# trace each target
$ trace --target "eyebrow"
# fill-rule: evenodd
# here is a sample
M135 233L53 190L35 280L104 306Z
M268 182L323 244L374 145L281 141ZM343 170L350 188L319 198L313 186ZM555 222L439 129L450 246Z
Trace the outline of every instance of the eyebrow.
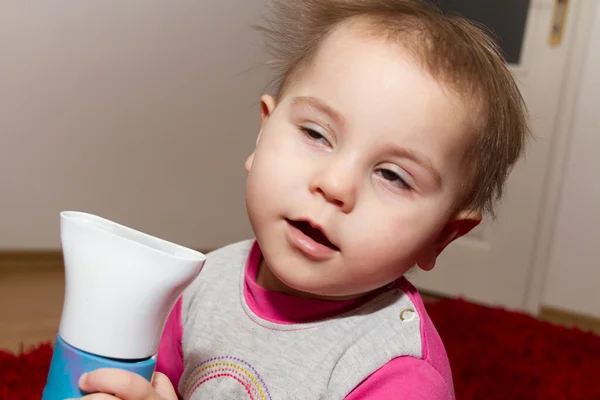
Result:
M344 126L345 124L345 119L342 114L319 99L311 96L300 96L293 98L292 103L298 106L308 106L314 108L323 113L328 115L337 125ZM433 164L428 158L408 149L400 147L393 147L392 152L397 155L411 160L419 165L426 170L434 179L437 186L441 186L442 182L441 175L433 165Z
M321 100L317 98L308 96L298 96L300 97L295 97L292 101L293 104L299 106L308 106L314 108L323 113L329 116L337 125L344 126L345 124L345 119L342 114Z
M441 175L433 165L429 158L426 157L408 149L400 147L394 147L392 151L397 155L411 160L419 165L429 172L434 179L437 186L441 186L442 182Z

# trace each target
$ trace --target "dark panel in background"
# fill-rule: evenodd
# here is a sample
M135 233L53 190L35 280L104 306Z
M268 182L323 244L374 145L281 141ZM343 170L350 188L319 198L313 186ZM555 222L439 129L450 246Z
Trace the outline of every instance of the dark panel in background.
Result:
M439 6L445 14L452 15L459 15L486 25L490 31L494 34L501 47L508 62L516 64L520 62L525 30L525 26L529 9L530 0L427 0Z

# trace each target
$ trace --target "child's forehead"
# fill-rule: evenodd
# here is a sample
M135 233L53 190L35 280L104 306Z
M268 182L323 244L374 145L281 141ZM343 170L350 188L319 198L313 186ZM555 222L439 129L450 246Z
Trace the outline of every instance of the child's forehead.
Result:
M362 135L369 135L373 143L389 141L394 138L405 141L418 137L420 142L424 140L436 140L432 132L454 136L464 136L469 131L471 115L462 96L433 77L409 49L371 32L361 25L345 24L332 32L323 42L320 48L306 68L296 76L296 82L290 85L289 97L294 102L317 111L330 110L327 116L335 116L334 120L343 120L345 126Z
M338 85L351 86L364 86L371 85L374 89L393 90L394 84L401 80L411 81L413 87L419 86L419 90L430 90L439 91L444 85L430 73L422 59L409 47L392 41L369 31L362 27L348 24L344 24L325 38L310 61L297 76L300 80L312 81L321 87L326 87ZM443 87L444 92L450 88Z
M424 117L433 114L455 115L464 110L464 98L451 88L432 76L410 52L397 45L374 38L362 37L351 30L347 34L341 30L339 35L334 34L325 42L308 67L297 76L296 93L320 99L329 106L340 107L346 105L346 112L357 113L355 107L379 111L381 115L398 116L407 113L406 117L412 117L415 112Z
M481 101L473 87L465 86L465 76L461 78L446 70L451 69L443 59L433 54L429 54L427 40L417 32L406 31L401 34L391 34L384 29L376 27L372 21L366 18L361 18L341 23L325 36L307 65L302 68L309 74L300 73L296 76L308 79L317 79L320 86L346 79L345 85L354 85L366 82L371 82L379 78L413 80L415 89L424 90L445 92L448 101L468 105L469 109L480 111Z

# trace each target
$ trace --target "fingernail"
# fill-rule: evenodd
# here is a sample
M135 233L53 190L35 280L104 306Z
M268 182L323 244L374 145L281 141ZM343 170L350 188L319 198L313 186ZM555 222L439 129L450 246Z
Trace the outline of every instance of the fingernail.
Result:
M84 373L84 374L80 376L79 381L79 385L83 385L88 376L88 373Z

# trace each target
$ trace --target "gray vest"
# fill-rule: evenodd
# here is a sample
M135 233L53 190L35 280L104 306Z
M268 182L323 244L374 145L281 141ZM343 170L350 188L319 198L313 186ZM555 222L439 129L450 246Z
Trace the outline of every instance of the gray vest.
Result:
M292 399L343 399L368 376L394 358L400 356L421 357L420 319L413 304L400 288L391 289L351 311L333 318L312 323L285 325L267 321L254 314L245 301L243 291L245 267L252 241L245 241L230 245L208 254L204 269L194 283L185 290L182 316L183 336L184 371L179 384L179 391L185 399L244 399L269 400Z

